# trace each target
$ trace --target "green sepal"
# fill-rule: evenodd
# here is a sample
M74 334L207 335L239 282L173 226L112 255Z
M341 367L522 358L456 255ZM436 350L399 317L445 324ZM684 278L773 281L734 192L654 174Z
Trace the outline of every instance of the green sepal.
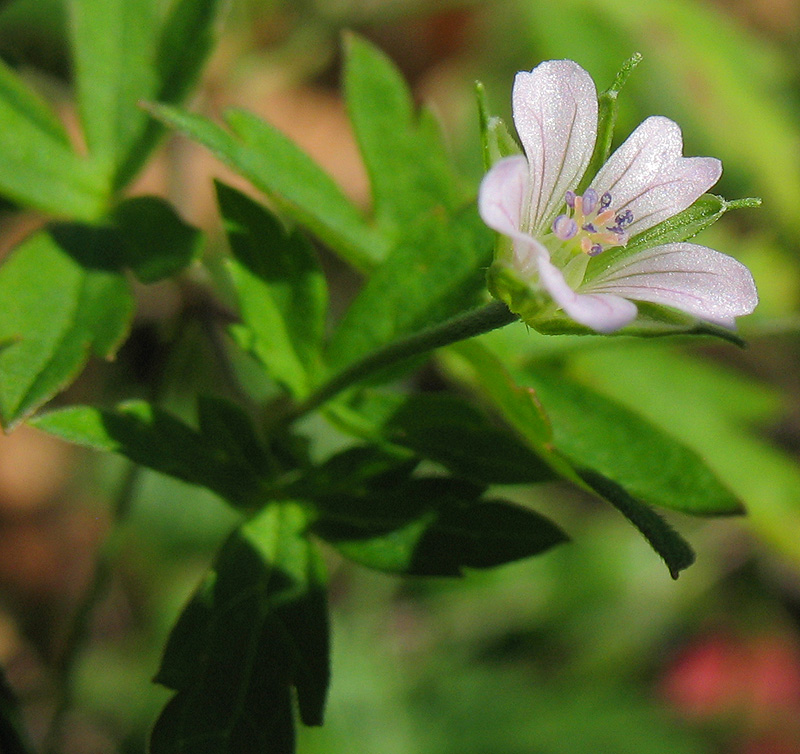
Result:
M542 317L527 319L526 323L538 332L547 335L583 335L607 338L611 337L630 336L649 338L680 335L691 336L709 336L722 339L741 348L746 347L746 341L734 331L699 319L689 314L676 309L647 302L635 301L638 311L637 319L628 326L609 334L602 334L573 320L561 312Z
M482 146L484 168L488 170L495 163L505 157L521 154L522 150L510 133L504 121L499 117L490 115L487 98L484 85L478 81L475 86Z
M552 302L547 294L542 290L522 280L512 266L498 258L489 268L487 272L487 287L492 296L504 302L512 312L518 315L525 322L532 325L542 316L543 312L552 308ZM500 235L498 243L504 243L504 238Z
M617 100L619 93L630 75L642 60L642 55L637 52L624 63L610 87L598 96L598 132L594 150L586 171L576 190L578 194L582 194L608 159L611 149L618 108Z

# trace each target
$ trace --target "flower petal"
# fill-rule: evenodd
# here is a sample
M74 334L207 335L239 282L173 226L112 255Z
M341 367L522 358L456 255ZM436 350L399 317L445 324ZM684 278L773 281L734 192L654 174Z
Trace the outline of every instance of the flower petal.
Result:
M514 245L514 262L516 270L524 277L529 277L536 272L535 260L538 255L547 255L546 249L536 240L520 230L520 219L528 189L529 172L527 160L522 156L513 156L498 161L483 178L479 189L478 204L480 216L489 227L513 239Z
M488 226L502 234L512 236L520 231L521 212L528 188L528 162L522 155L504 158L495 163L482 180L479 191L478 204L481 217Z
M625 229L630 237L647 229L687 208L720 179L722 168L720 161L714 158L702 157L686 158L682 156L683 145L680 127L670 119L660 116L653 116L642 122L629 137L611 156L592 182L592 186L600 195L608 191L612 197L612 208L617 212L628 209L633 213L633 222Z
M637 315L637 308L633 303L617 296L601 293L580 294L570 288L559 269L554 266L545 256L539 256L538 261L540 282L557 304L574 320L602 333L609 333L619 329L634 320Z
M530 190L528 211L523 227L535 236L548 229L563 202L566 191L575 188L583 175L593 152L597 129L597 92L593 81L587 72L572 60L545 61L530 72L521 72L516 75L513 91L513 116L515 125L530 166Z
M748 269L735 259L706 247L689 243L676 243L656 247L637 253L606 270L582 289L598 293L613 294L627 298L675 307L701 319L733 329L735 317L751 313L759 301L752 275Z

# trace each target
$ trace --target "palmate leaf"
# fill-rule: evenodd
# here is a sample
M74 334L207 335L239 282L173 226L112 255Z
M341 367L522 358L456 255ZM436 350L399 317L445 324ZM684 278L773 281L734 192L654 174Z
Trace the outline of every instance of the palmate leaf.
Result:
M233 134L207 119L168 106L152 105L148 108L156 118L206 146L220 159L246 178L257 188L272 198L285 214L300 223L328 245L344 259L359 269L369 270L385 256L387 243L366 221L328 174L288 138L272 126L250 114L236 110L228 111L225 116Z
M451 213L468 198L461 189L446 151L437 121L430 111L423 110L417 115L408 87L394 64L378 49L356 34L347 34L344 41L344 88L348 111L362 156L370 178L376 220L381 230L391 238L403 237L406 225L436 207Z
M303 724L321 725L329 678L329 645L324 568L318 555L304 534L307 523L304 511L291 504L271 506L236 531L224 545L215 562L212 573L183 613L170 636L156 681L177 691L162 713L153 730L150 746L151 754L179 754L202 750L223 754L294 754L293 688Z
M77 156L72 149L63 128L46 104L33 93L4 62L0 60L0 155L0 192L21 205L33 207L59 217L83 220L94 220L102 213L107 199L103 182L88 160Z
M70 0L70 29L80 116L89 152L98 174L102 176L110 193L122 187L132 178L153 147L161 129L140 107L141 101L155 99L167 103L178 103L188 92L198 75L212 46L214 23L221 0L176 0L170 4L167 17L162 20L158 0Z
M396 472L379 474L360 489L335 489L318 488L305 494L316 506L318 516L313 525L314 532L333 545L346 557L373 569L409 575L438 576L458 576L467 568L489 568L542 553L568 538L553 522L531 510L502 500L480 500L485 488L458 479L442 477L399 478Z
M127 281L106 261L117 256L116 237L103 229L67 225L57 226L38 232L22 243L0 269L0 297L5 302L0 314L0 340L11 339L13 343L0 352L0 422L9 429L50 398L70 381L93 352L100 357L111 357L128 330L133 312L133 301Z
M540 554L569 539L556 525L536 512L505 501L489 500L481 503L441 505L398 527L387 530L373 521L366 523L340 522L327 517L315 525L315 532L331 543L345 556L367 567L393 573L424 576L459 576L466 569L490 568Z
M304 398L322 367L321 352L327 305L326 284L315 251L308 240L298 231L290 233L263 207L232 188L217 183L217 195L233 257L227 264L239 300L242 322L237 328L238 340L262 362L272 376L283 384L298 398Z
M555 478L555 472L510 429L492 420L469 400L447 393L404 394L364 390L354 397L348 408L356 414L369 428L365 436L372 438L379 437L413 452L416 456L438 463L456 476L481 485L535 483Z
M76 444L119 454L134 462L189 483L203 486L219 495L232 505L252 509L262 505L266 497L266 481L271 475L270 460L253 431L251 422L235 405L219 399L203 398L199 403L200 431L196 430L168 413L142 401L132 401L120 405L114 411L85 406L74 406L43 414L30 421L33 426Z

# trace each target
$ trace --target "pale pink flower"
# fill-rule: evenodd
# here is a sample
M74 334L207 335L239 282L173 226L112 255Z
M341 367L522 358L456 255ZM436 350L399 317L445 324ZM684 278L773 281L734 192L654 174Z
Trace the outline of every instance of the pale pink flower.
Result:
M755 286L749 270L733 258L703 246L687 242L658 245L618 259L589 279L584 278L589 259L613 247L625 246L630 238L685 210L718 181L722 170L720 160L706 157L682 157L682 132L674 122L661 116L647 118L613 154L593 178L581 197L575 193L589 164L597 138L598 102L595 85L588 73L572 60L546 61L532 71L517 73L513 90L513 118L525 155L503 158L488 171L479 189L479 211L488 226L512 239L513 251L502 262L535 293L543 292L573 320L601 333L613 332L632 322L637 316L636 300L673 307L710 323L734 329L734 318L752 312L758 302Z

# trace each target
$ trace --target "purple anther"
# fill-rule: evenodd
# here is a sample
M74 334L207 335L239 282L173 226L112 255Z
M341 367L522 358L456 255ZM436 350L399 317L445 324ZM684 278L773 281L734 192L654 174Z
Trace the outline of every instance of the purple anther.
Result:
M592 214L597 207L598 201L598 193L593 189L588 187L583 196L583 211L586 216Z
M633 222L633 215L631 210L626 210L625 212L621 213L616 216L615 220L617 224L617 228L621 229L629 225Z
M555 219L552 226L553 231L558 238L565 241L574 238L578 231L578 227L576 221L565 214L561 214Z
M582 226L583 230L588 232L591 233L596 233L597 231L596 227L591 223L587 223Z
M610 192L604 192L600 199L600 206L601 210L606 210L611 204L612 198Z
M591 246L591 247L588 253L590 257L591 256L595 256L599 254L603 251L603 247L599 244L595 244Z
M574 208L576 195L574 191L568 190L565 195L565 201L568 207L572 209Z

